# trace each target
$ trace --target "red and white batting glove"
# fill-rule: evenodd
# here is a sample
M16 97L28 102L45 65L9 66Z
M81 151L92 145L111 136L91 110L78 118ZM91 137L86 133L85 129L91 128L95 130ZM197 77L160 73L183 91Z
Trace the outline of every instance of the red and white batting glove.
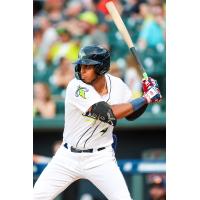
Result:
M147 91L150 90L151 87L155 87L158 88L159 87L156 80L150 77L147 78L149 79L144 79L142 80L142 84L143 92L145 93L149 92Z
M159 88L152 86L154 87L151 87L148 91L144 93L143 97L147 100L148 103L153 103L160 102L162 98Z

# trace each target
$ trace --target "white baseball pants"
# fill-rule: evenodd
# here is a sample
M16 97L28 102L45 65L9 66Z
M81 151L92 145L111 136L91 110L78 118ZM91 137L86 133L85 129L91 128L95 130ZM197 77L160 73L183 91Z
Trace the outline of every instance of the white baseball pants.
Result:
M70 184L79 179L87 179L93 183L109 200L132 200L123 176L116 162L115 155L113 150L111 146L101 151L95 151L92 153L76 153L72 152L68 149L61 145L57 152L40 176L35 184L34 189L34 200L52 200L68 187Z

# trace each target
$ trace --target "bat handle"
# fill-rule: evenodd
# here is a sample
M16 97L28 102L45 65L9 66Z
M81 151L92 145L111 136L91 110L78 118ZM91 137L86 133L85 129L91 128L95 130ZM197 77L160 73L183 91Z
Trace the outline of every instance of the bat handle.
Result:
M142 71L143 79L146 79L147 81L148 77L148 76L144 68L142 63L141 62L139 58L136 50L134 46L130 48L130 50L134 58L135 58L139 65Z
M148 80L148 76L146 72L144 72L143 75L143 79Z

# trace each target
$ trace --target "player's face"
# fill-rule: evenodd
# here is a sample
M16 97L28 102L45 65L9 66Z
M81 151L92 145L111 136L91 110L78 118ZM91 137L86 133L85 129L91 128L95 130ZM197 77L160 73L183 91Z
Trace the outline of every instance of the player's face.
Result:
M85 83L91 83L94 79L96 75L94 68L94 66L92 65L81 65L81 77Z

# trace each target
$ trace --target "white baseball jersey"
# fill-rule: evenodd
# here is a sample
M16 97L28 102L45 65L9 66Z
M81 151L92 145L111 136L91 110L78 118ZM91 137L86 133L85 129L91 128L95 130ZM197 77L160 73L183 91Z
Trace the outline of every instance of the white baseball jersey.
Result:
M108 92L106 95L102 96L90 85L85 83L80 80L74 79L68 84L66 95L65 106L65 126L63 136L63 141L76 148L81 149L86 149L104 147L111 145L113 143L112 132L114 127L113 126L96 119L87 116L89 108L94 104L101 101L105 101L110 105L124 103L128 102L131 98L131 92L127 85L119 78L113 76L109 74L105 74L107 84Z

